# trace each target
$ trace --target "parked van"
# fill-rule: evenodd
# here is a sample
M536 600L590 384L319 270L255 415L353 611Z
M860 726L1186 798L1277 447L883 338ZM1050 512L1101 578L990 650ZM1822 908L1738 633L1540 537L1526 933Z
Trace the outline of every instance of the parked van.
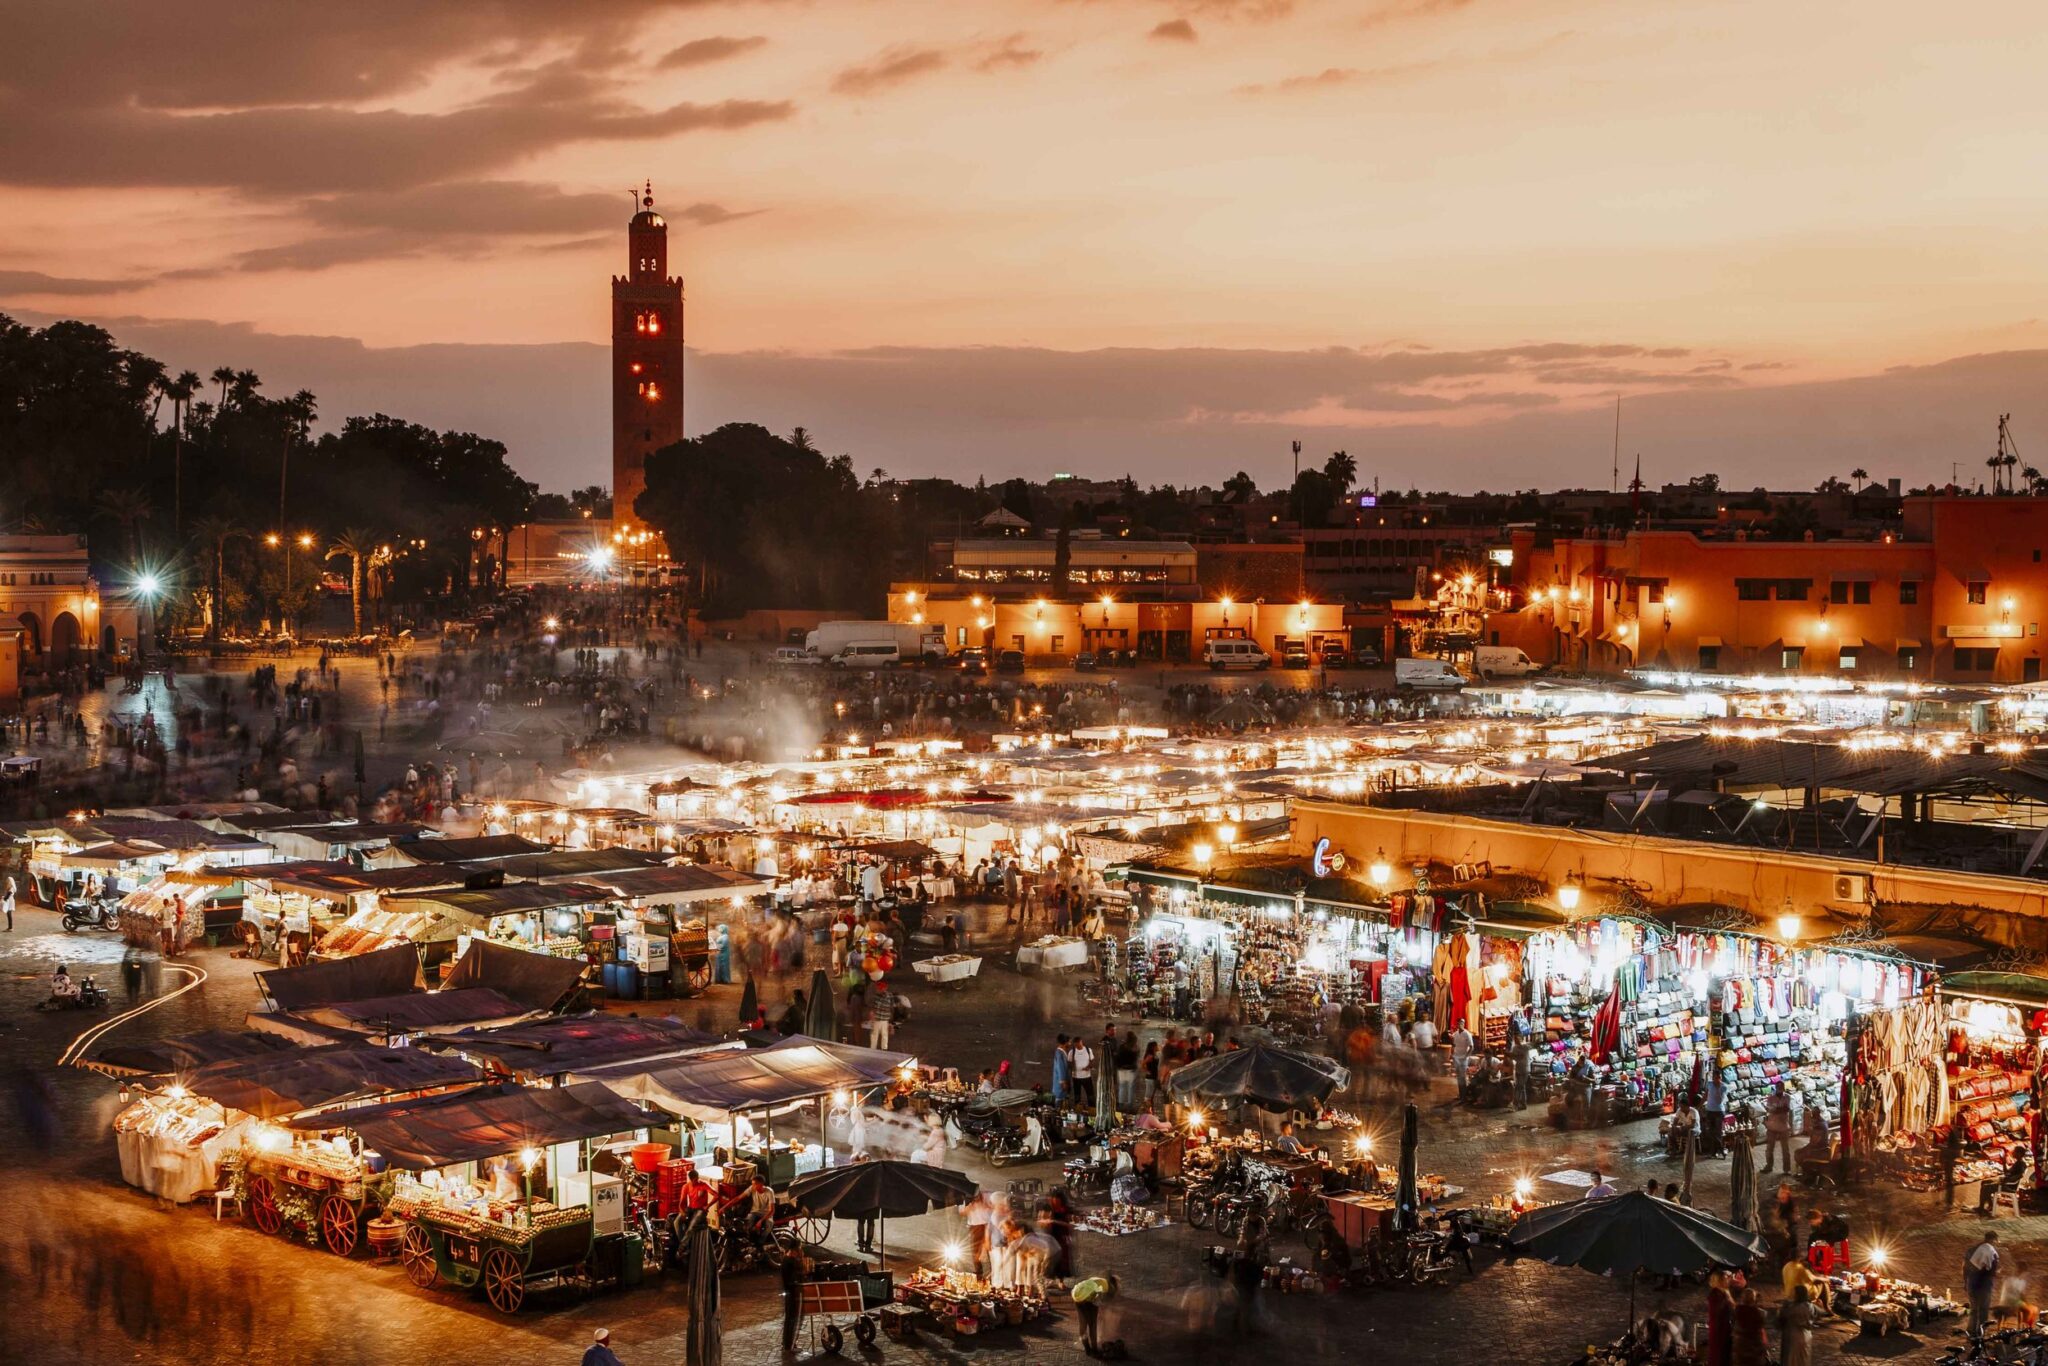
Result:
M1395 661L1395 680L1397 687L1431 690L1450 690L1462 688L1468 680L1448 661L1431 658L1402 658Z
M875 643L854 643L832 658L831 662L842 667L874 669L898 664L901 660L901 652L895 644Z
M1474 648L1474 669L1484 679L1525 677L1540 672L1543 667L1531 659L1519 647L1483 646Z
M1204 647L1203 660L1212 670L1219 671L1227 669L1268 669L1271 665L1271 656L1255 642L1241 637L1222 637L1209 640Z
M1288 669L1306 669L1312 666L1306 641L1288 637L1280 642L1281 667Z

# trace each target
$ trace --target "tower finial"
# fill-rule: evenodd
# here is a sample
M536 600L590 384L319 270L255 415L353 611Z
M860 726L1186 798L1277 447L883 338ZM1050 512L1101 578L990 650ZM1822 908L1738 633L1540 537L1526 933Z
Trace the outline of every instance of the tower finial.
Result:
M651 188L651 177L645 184L643 203L644 208L651 209L654 203Z

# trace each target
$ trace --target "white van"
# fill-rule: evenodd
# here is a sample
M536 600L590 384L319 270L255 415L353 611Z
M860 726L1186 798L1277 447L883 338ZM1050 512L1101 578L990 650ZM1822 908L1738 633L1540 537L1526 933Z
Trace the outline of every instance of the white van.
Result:
M1543 666L1529 658L1523 650L1517 647L1487 646L1482 645L1475 648L1474 669L1483 678L1521 678L1540 672Z
M1219 671L1227 669L1266 669L1271 667L1271 656L1255 642L1241 637L1220 637L1209 640L1204 647L1203 660L1212 670Z
M874 669L898 664L901 660L901 653L896 643L862 642L849 645L831 659L834 664L844 667L866 669Z
M1432 690L1450 690L1462 688L1468 680L1450 662L1434 658L1402 658L1394 661L1396 687Z

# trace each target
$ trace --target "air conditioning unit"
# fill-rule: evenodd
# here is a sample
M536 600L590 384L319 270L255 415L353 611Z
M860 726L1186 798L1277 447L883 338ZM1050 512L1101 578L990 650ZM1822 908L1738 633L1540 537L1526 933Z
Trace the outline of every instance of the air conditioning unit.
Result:
M1868 874L1854 873L1838 873L1834 876L1832 901L1843 904L1868 905L1871 900L1871 879Z

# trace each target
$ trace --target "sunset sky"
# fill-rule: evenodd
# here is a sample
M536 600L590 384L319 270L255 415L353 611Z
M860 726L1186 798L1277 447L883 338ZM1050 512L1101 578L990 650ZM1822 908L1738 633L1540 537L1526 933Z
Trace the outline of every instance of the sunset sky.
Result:
M1998 411L2012 411L2023 454L2048 443L2048 181L2041 176L2048 22L2038 4L1706 0L731 0L364 0L322 5L95 2L15 6L0 68L0 305L26 322L85 316L174 365L255 367L271 390L315 389L328 418L375 408L500 436L525 472L553 488L606 477L606 280L623 265L630 189L651 176L688 289L690 430L737 418L808 427L866 471L1037 476L1065 469L1193 484L1248 468L1269 484L1285 478L1287 442L1350 450L1369 479L1454 488L1606 483L1618 393L1625 455L1657 480L1718 467L1731 482L1803 485L1858 464L1911 484L1981 475Z

